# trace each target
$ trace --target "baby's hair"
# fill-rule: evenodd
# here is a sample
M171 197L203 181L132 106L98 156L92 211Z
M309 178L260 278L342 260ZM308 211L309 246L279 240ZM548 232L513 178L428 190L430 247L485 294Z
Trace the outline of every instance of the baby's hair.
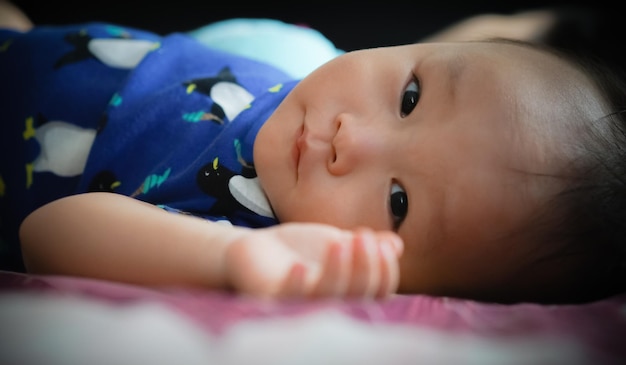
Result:
M566 189L556 196L554 202L563 207L564 214L561 227L557 227L562 239L570 242L567 246L586 255L586 265L589 269L580 271L582 281L578 283L580 300L593 300L626 290L626 87L620 74L591 59L577 58L578 65L594 80L602 96L606 99L610 112L601 118L582 124L578 130L578 149L583 152L569 167L571 173L566 181Z
M529 238L539 240L542 246L550 245L556 249L544 261L559 265L565 263L563 272L544 282L538 282L534 298L527 299L542 302L585 302L599 299L626 291L626 83L621 70L610 68L607 64L586 55L569 53L565 50L558 50L544 45L518 41L495 39L490 41L516 44L553 54L584 73L592 82L608 113L597 120L583 120L572 125L575 135L568 143L573 143L573 150L562 171L553 176L561 182L561 190L532 218Z

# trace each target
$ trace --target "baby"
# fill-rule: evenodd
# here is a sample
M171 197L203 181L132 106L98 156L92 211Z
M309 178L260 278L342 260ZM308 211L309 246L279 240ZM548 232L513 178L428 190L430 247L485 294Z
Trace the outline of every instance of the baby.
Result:
M0 197L5 241L18 234L25 265L29 272L87 276L151 286L188 285L273 297L386 297L394 293L419 293L496 301L579 302L613 294L622 284L624 197L624 88L604 72L573 61L553 51L522 42L501 39L461 42L423 43L348 52L324 64L302 80L295 80L269 65L211 49L183 35L160 36L132 28L98 24L0 32L3 95L13 97L3 108L2 154L14 156L0 165L4 188Z

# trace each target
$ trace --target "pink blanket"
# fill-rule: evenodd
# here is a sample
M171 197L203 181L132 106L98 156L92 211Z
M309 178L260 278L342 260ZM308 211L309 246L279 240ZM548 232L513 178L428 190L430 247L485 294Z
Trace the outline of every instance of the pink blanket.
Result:
M500 305L464 300L419 295L394 297L385 301L330 300L308 301L266 301L232 294L175 288L159 290L90 279L54 276L39 276L0 272L0 364L127 364L167 364L173 362L179 364L309 364L524 364L626 364L626 294L583 305L542 305L532 304Z

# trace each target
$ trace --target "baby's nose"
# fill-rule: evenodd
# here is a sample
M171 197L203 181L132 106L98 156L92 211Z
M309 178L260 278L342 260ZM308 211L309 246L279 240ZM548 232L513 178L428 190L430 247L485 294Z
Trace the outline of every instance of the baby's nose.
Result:
M376 138L375 132L371 126L361 123L356 119L346 114L338 116L336 124L336 132L331 142L332 148L332 152L328 164L329 171L334 175L341 175L346 174L359 167L363 163L374 163L374 158L378 153L382 152L380 140Z

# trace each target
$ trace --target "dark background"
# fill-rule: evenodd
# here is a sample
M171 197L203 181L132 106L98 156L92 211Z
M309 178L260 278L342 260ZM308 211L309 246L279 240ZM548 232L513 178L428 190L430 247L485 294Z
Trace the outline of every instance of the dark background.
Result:
M214 21L237 17L272 18L291 23L307 25L320 31L332 41L338 48L346 50L413 42L465 17L481 13L513 13L518 11L543 8L574 9L576 14L573 25L567 26L560 36L565 35L565 47L581 49L620 65L626 65L626 58L623 51L626 47L622 10L618 8L619 3L598 1L551 1L515 0L451 1L423 0L408 2L341 2L327 3L300 1L276 3L261 1L246 4L242 1L182 0L162 2L158 0L120 1L83 0L79 1L13 0L37 24L58 24L88 21L105 21L147 29L161 34L190 30Z

